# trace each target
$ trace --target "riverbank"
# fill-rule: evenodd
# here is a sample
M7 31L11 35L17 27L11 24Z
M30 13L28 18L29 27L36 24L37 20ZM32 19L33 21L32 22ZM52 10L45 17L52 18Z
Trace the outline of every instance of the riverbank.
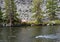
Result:
M18 27L29 26L55 26L60 25L60 24L16 24L9 26L4 26L0 24L0 27Z
M0 24L0 27L16 27L27 26L51 26L60 25L60 20L54 20L56 21L51 21L40 23L39 23L35 21L25 22L17 23L12 25L6 24Z

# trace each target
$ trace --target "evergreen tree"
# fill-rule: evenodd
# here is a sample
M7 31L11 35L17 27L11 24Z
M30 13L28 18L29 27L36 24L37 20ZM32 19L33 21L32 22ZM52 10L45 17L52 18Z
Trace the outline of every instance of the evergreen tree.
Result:
M14 21L19 21L17 17L18 15L16 10L16 6L14 2L14 0L5 0L5 5L6 13L5 11L6 16L5 14L6 21L8 24L9 22L11 26L12 25L16 22Z
M58 16L60 13L60 3L59 5L60 1L60 0L58 0L58 4L57 11ZM58 19L60 20L59 16Z
M57 17L56 12L56 10L58 6L57 5L57 0L47 0L47 6L46 4L47 10L46 12L48 13L50 20L54 20L57 19L56 15Z
M40 23L42 22L43 15L41 14L43 13L41 8L42 2L42 0L33 0L33 7L32 12L36 14L33 15L33 18L34 16L36 20L37 18L37 22Z
M2 17L3 14L1 10L1 6L0 9L0 24L3 20L2 19L3 15Z

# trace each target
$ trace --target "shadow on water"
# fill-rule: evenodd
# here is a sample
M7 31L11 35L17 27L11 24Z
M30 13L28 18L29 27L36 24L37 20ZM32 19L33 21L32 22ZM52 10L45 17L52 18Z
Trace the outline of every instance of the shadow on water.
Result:
M29 26L27 27L12 27L0 28L0 42L60 42L60 40L56 40L59 39L60 39L60 35L59 37L60 33L60 26L36 26L32 27L31 25L31 27ZM53 39L51 39L52 37ZM54 39L55 37L56 39Z

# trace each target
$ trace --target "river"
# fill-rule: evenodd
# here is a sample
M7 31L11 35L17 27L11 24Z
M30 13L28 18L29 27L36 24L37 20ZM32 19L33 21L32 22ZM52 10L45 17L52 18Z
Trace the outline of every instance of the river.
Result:
M36 36L41 35L49 35L47 36L54 34L52 35L60 35L60 26L30 26L32 27L28 26L24 26L26 27L3 27L5 28L0 27L0 42L60 42L60 39L59 38L57 39L42 38L43 37L40 38L35 38ZM60 36L57 36L59 37L60 37Z

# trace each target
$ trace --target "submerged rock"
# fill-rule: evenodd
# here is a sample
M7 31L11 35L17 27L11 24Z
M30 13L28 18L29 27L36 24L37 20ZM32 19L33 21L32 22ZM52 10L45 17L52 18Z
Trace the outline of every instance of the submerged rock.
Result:
M51 39L60 39L60 36L59 35L55 35L54 34L50 35L41 35L34 37L36 38L40 38Z

